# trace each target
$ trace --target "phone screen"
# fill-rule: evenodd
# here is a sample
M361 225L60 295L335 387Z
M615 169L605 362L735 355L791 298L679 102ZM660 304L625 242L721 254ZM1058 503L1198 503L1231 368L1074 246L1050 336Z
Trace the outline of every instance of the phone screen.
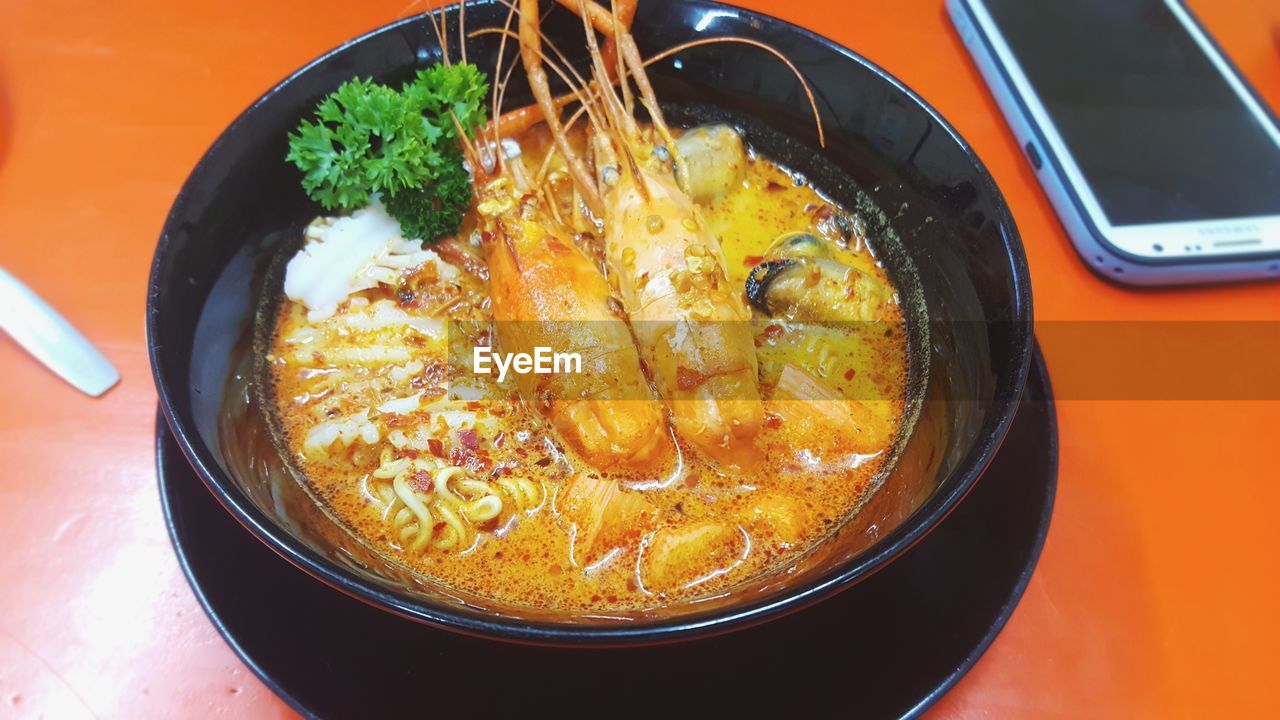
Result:
M984 0L988 10L1096 196L1109 221L1115 226L1280 214L1280 147L1268 133L1267 126L1242 99L1163 0Z

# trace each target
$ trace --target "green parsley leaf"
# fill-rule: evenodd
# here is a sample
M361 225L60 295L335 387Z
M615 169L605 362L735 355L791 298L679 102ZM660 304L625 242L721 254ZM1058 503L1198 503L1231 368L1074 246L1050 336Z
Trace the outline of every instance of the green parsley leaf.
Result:
M289 137L288 159L303 173L302 186L309 196L328 210L353 210L368 204L374 194L380 194L390 213L399 220L406 236L430 241L457 231L471 198L470 182L457 146L458 134L450 112L469 135L487 120L485 102L489 87L487 77L472 64L436 65L421 71L399 91L364 78L347 81L318 104L313 120L304 119Z
M461 155L457 154L446 163L442 174L429 186L404 190L383 200L388 213L398 220L406 237L434 239L456 234L461 225L463 217L471 202L471 180L461 163Z
M489 85L487 79L479 69L469 64L457 64L449 66L438 64L427 69L418 71L414 80L406 84L402 91L410 105L416 107L429 116L442 118L441 127L447 137L457 139L456 129L447 115L451 111L457 118L459 123L468 133L485 122L487 117L484 101L488 93Z

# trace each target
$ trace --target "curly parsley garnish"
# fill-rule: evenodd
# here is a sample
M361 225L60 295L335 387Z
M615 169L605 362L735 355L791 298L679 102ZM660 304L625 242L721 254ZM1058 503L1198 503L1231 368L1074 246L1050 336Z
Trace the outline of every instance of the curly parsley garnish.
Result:
M304 119L289 139L288 159L304 173L302 184L309 196L328 210L354 210L369 203L373 194L380 194L389 214L398 220L405 236L430 241L456 233L471 199L471 185L456 143L460 140L450 112L468 134L486 121L487 77L471 64L437 65L421 71L398 91L365 78L348 81L318 104L314 121Z

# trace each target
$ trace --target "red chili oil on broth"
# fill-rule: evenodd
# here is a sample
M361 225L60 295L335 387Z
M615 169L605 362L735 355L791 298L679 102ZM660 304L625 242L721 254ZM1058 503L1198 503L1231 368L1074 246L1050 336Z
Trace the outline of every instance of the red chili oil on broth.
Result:
M275 397L274 416L294 464L319 499L353 533L393 561L454 587L513 604L596 613L658 606L675 599L717 593L790 560L819 540L865 501L899 431L904 410L908 362L902 313L894 300L876 304L873 324L819 324L757 313L753 324L765 418L756 443L762 459L754 468L731 474L677 437L678 453L644 470L594 469L560 441L551 426L507 383L484 380L450 388L449 343L468 343L443 318L488 322L492 317L485 281L448 261L444 250L401 272L395 281L355 293L324 319L309 319L307 308L286 298L279 312L271 353ZM787 233L805 233L884 298L894 298L892 285L856 226L833 224L832 216L853 217L767 158L749 155L739 184L700 208L707 230L722 243L728 281L741 288L754 267L767 260L776 239ZM525 165L537 169L547 151L547 135L540 126L521 137ZM590 256L602 257L595 237L577 238Z

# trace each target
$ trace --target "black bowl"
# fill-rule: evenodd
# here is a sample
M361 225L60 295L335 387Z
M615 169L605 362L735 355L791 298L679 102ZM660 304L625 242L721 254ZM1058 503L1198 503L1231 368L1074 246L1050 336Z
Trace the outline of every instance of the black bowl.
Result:
M284 161L287 134L323 95L354 75L399 82L440 55L428 22L421 16L398 22L356 39L306 66L260 98L219 137L192 173L175 201L156 250L149 287L147 324L150 358L164 416L190 462L219 502L261 541L323 582L385 610L447 629L508 640L569 645L652 643L728 631L793 611L858 582L902 553L946 516L978 480L1006 433L1022 393L1032 351L1030 287L1025 259L1013 218L990 175L968 145L929 105L883 70L823 37L770 17L702 0L641 4L634 32L641 49L651 52L699 37L738 35L767 42L793 60L813 85L828 130L827 145L820 153L800 87L773 57L745 45L718 45L694 49L651 67L656 88L676 120L729 115L757 148L807 175L821 190L870 219L875 249L900 290L911 325L916 422L882 488L860 512L793 565L754 580L717 599L680 603L617 620L576 617L498 604L413 577L366 551L319 512L282 469L261 423L227 387L244 364L267 265L318 210L302 193L296 171ZM582 47L578 19L561 10L546 17L543 31L565 50ZM471 28L501 24L506 10L495 2L469 2L467 20ZM471 40L469 57L489 71L496 61L496 37ZM508 92L516 103L528 89L513 85Z

